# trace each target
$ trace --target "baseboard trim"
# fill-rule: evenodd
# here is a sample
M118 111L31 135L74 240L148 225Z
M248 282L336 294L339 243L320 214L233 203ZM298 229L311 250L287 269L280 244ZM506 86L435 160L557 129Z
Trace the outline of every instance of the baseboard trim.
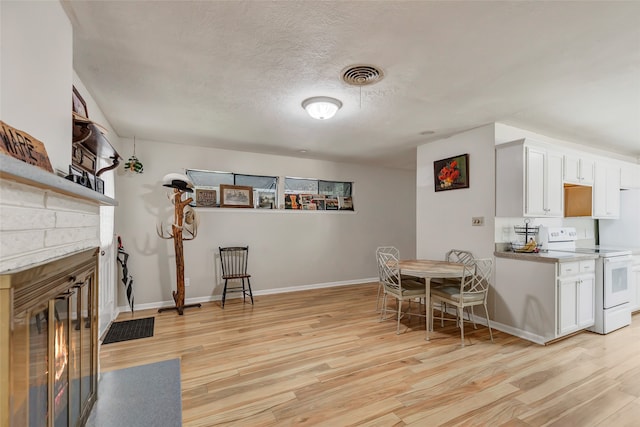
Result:
M491 323L492 328L499 330L506 333L540 345L545 345L550 341L542 336L535 334L516 328L506 325L500 323L492 320Z
M368 278L353 280L334 282L330 282L306 285L252 291L254 296L267 295L302 291L334 287L355 285L374 282L378 282L378 277ZM135 311L150 309L169 307L174 306L174 300L169 301L165 301L141 304L135 304ZM209 295L211 296L188 298L185 299L185 304L203 303L221 300L221 295ZM118 313L131 311L129 306L118 306ZM234 294L232 297L236 297Z
M547 345L550 341L541 336L510 326L502 324L491 319L491 328L508 334L541 345ZM487 326L487 322L485 318L474 314L472 319L478 324ZM453 316L457 315L455 308L447 307L447 313Z

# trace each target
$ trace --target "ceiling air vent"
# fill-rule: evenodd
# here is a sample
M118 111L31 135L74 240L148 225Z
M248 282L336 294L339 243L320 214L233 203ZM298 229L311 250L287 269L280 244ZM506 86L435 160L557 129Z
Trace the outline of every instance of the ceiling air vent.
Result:
M368 65L354 65L346 68L342 73L342 77L343 81L350 85L361 86L372 84L381 80L384 75L382 71L374 66Z

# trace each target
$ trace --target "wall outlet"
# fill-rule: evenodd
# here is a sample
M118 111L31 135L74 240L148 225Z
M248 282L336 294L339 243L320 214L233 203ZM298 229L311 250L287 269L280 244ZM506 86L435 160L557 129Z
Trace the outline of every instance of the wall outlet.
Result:
M185 287L191 286L190 285L190 278L185 278L184 281Z
M472 226L483 226L484 224L484 217L472 217Z

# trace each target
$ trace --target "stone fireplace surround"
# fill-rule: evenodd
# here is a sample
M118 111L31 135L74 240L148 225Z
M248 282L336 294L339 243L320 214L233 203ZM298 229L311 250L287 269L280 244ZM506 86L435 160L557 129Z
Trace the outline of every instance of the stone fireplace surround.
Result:
M48 264L69 258L77 258L79 253L90 254L97 258L97 249L100 245L100 205L117 205L115 200L19 160L0 154L0 351L0 426L10 426L10 376L12 365L10 344L13 330L14 291L10 281L24 271L37 271L41 268L46 270ZM37 298L39 293L49 292L43 284L41 292L36 289L28 298ZM91 295L96 299L97 289L97 274L93 274L92 279L96 288ZM92 345L97 349L97 333L92 333ZM46 299L52 295L43 295ZM53 314L48 319L54 319Z

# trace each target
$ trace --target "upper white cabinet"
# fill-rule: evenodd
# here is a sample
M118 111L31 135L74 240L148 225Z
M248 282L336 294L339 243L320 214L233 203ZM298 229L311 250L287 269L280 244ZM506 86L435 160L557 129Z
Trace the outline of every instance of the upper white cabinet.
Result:
M620 167L614 164L600 161L596 164L595 173L595 177L593 187L592 212L593 218L618 218L620 211Z
M529 216L536 217L563 217L563 155L531 140L521 140L496 146L496 216L511 217Z
M594 181L595 167L595 161L591 158L581 156L577 154L564 154L563 176L564 182L574 184L592 186Z
M534 146L527 146L525 149L526 166L525 191L526 195L525 202L525 216L538 216L563 217L563 196L564 194L562 176L563 166L563 159L562 155L552 151L538 148Z

